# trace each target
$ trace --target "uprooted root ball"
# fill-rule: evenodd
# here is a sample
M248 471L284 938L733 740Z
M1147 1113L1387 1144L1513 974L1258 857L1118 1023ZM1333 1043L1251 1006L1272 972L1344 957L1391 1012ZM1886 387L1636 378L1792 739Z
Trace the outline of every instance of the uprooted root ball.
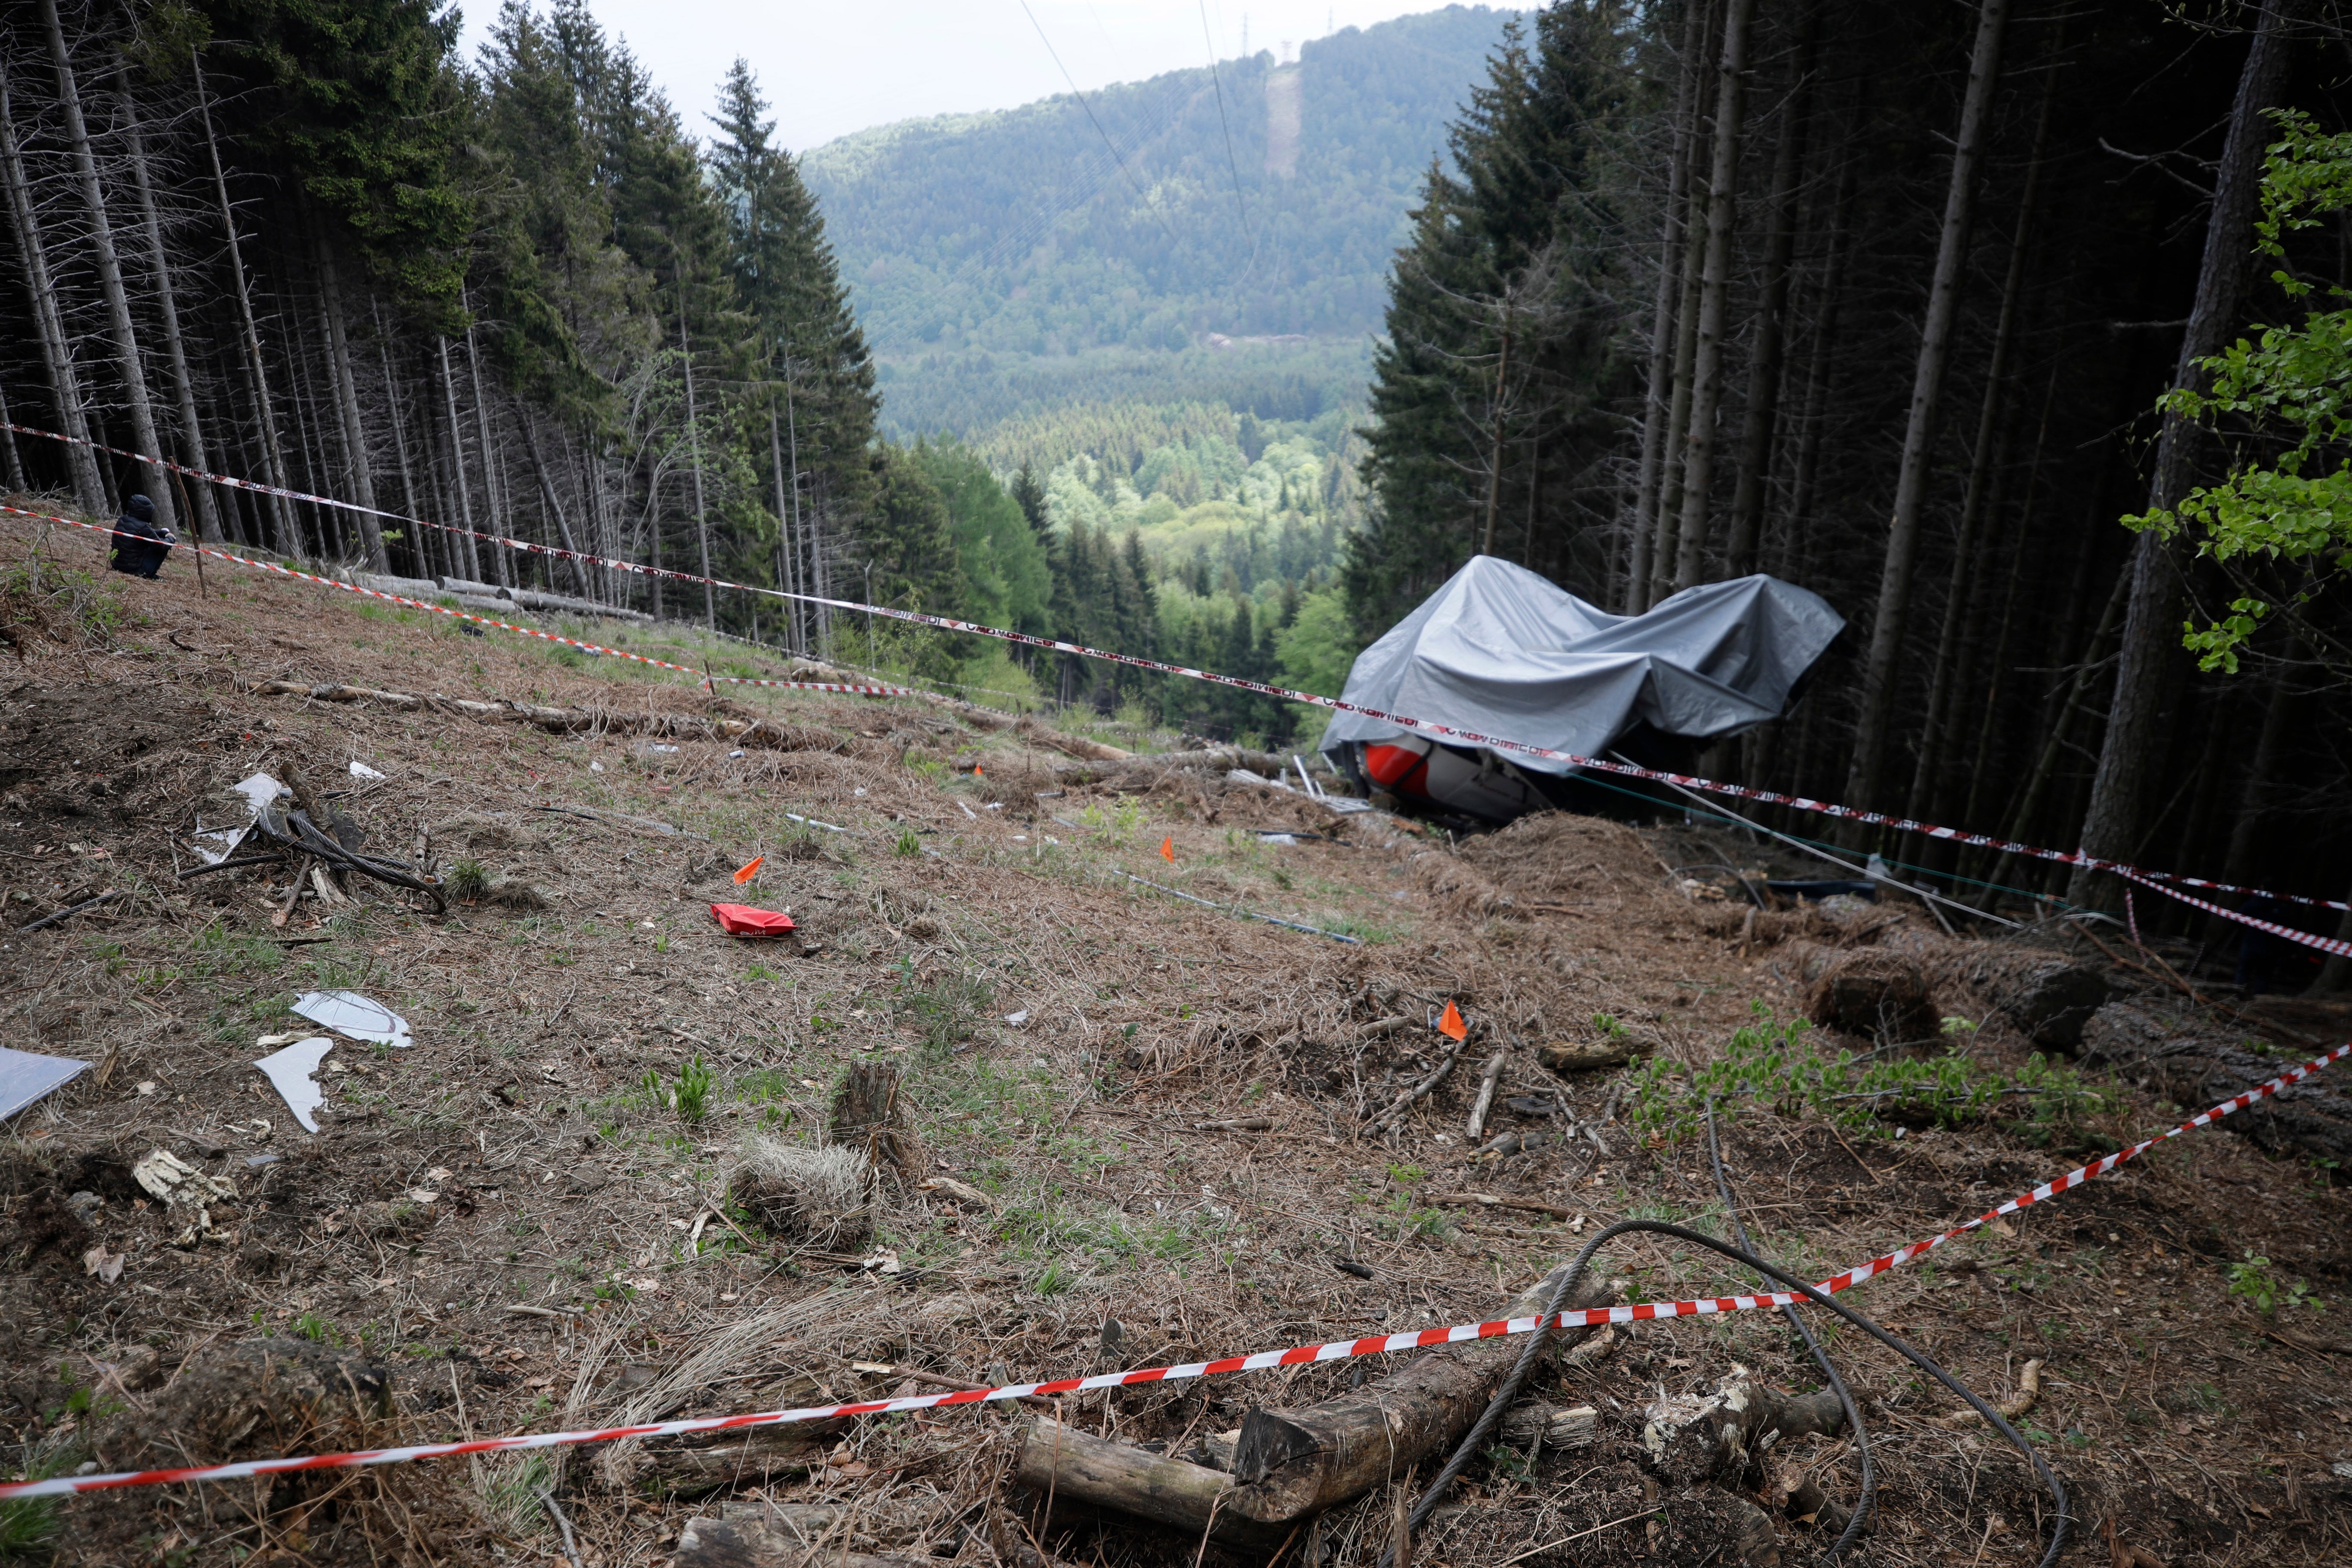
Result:
M872 1237L875 1180L872 1167L860 1150L839 1146L810 1148L756 1134L747 1139L729 1184L730 1199L755 1215L770 1233L789 1243L838 1251L863 1247Z

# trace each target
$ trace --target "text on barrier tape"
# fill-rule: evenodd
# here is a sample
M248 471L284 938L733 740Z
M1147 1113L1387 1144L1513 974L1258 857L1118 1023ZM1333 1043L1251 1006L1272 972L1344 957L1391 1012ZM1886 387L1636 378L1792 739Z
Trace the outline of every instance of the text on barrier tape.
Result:
M317 1469L354 1468L442 1458L723 1431L1066 1394L1294 1366L1531 1332L1548 1320L1528 1317L1308 1345L1189 1363L988 1388L742 1415L213 1465L50 1479L0 1485L0 1500L93 1492L153 1485L219 1481ZM2215 1122L2352 1054L2348 1042L2131 1147L2075 1169L1957 1226L1835 1275L1814 1288L1824 1293L1841 1292L1994 1220L2050 1199L2111 1171L2165 1141ZM1566 1310L1548 1321L1564 1328L1733 1312L1807 1303L1794 1291Z

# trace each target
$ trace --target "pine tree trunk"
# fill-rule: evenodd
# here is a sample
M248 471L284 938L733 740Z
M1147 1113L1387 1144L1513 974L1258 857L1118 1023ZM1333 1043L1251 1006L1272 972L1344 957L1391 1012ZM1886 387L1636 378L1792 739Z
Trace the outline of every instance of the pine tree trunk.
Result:
M1635 612L1645 605L1664 467L1670 384L1677 331L1675 310L1683 266L1688 184L1695 130L1693 126L1710 0L1685 0L1681 58L1654 299L1640 467L1623 607Z
M2159 771L2162 754L2172 740L2172 713L2183 681L2185 654L2179 645L2183 585L2179 566L2157 531L2140 533L2132 556L2130 604L2126 616L2116 684L2081 835L2083 848L2095 858L2123 859L2138 836L2146 781ZM2263 0L2259 25L2242 74L2215 184L2199 282L2174 375L2178 389L2204 385L2200 362L2219 353L2235 321L2236 307L2249 277L2263 158L2272 127L2263 112L2279 101L2289 62L2288 26L2301 8L2298 0ZM2169 412L2162 417L2148 500L2150 510L2173 509L2189 489L2198 439L2195 422ZM2086 904L2102 891L2093 872L2078 868L2068 887L2069 900Z
M2275 777L2291 730L2298 696L2293 677L2295 661L2291 658L2282 662L2272 681L2262 724L2222 862L2221 880L2234 884L2245 884L2251 878L2261 829L2272 807Z
M679 268L680 342L695 501L699 564L708 627L715 632L715 590L709 580L711 574L702 455L694 383L692 353L687 324L683 265Z
M2130 579L2128 570L2119 577L2079 663L2063 702L2048 730L2044 744L2011 814L2004 837L2012 841L2033 842L2029 836L2064 751L2067 738L2104 658L2104 651L2122 615ZM2003 852L1986 880L1991 884L2001 884L2016 861L2015 854ZM1982 907L1990 908L1998 889L1987 888Z
M90 229L89 240L114 342L113 345L131 415L133 443L143 458L144 483L158 523L168 528L178 521L164 470L152 461L163 454L112 231L55 0L41 0L41 11L57 79L65 127Z
M28 489L15 430L7 427L15 423L5 400L5 383L0 383L0 438L5 438L5 479L9 491L21 495Z
M377 516L372 468L351 354L333 242L321 220L314 216L312 234L318 267L318 286L329 350L329 377L352 499L363 510L351 513L372 571L388 574L389 563Z
M184 343L172 268L152 192L144 141L127 67L117 65L117 92L123 113L134 186L138 199L143 236L156 284L157 299L180 422L181 457L185 465L205 473L212 470ZM217 543L224 536L211 486L200 479L191 487L200 537Z
M2010 0L1982 0L1968 87L1963 103L1938 248L1915 369L1915 380L1876 608L1863 677L1860 713L1845 796L1849 805L1877 806L1908 617L1927 477L1935 448L1937 421L1969 242L1979 167L1990 128ZM1850 842L1874 836L1875 829L1848 835Z
M1961 674L1955 660L1971 609L1968 587L1976 576L1979 553L1977 533L1995 477L1995 460L2009 390L2010 364L2016 339L2057 74L2047 74L2000 303L1993 343L1957 531L1946 607L1932 663L1927 703L1905 815L1924 813L1941 764L1948 714Z
M2010 651L2030 553L2026 542L2021 539L2010 551L2010 572L2002 598L2000 620L1989 656L1981 661L1970 660L1971 666L1986 671L1984 681L1965 683L1955 695L1956 708L1963 699L1973 699L1980 717L1966 774L1969 784L1959 809L1959 826L1975 827L1986 790L1996 775L1995 761L1997 728L2011 666ZM2035 493L2038 489L2061 367L2053 363L2045 392L2025 491L2018 510L2030 527ZM1936 821L1950 820L1945 795L1938 792L1928 809Z
M469 317L467 333L467 344L488 513L486 533L505 536L509 531L500 495L497 458L490 427L488 403L484 392L474 324ZM498 586L512 588L507 547L491 542L486 551L495 575L492 579Z
M1727 0L1713 140L1713 161L1707 189L1707 235L1701 282L1688 425L1685 441L1685 466L1673 582L1677 590L1694 585L1701 574L1709 533L1713 470L1723 377L1723 340L1736 226L1739 154L1744 115L1748 44L1755 0Z
M1797 185L1804 163L1814 61L1820 33L1820 8L1809 6L1792 69L1795 81L1781 109L1784 117L1775 151L1763 268L1765 285L1758 311L1736 481L1725 552L1725 576L1735 579L1753 572L1761 526L1777 420L1796 226Z
M1504 468L1504 452L1506 438L1506 399L1512 339L1512 326L1507 298L1506 298L1493 403L1493 426L1481 553L1493 555Z
M79 503L86 512L96 514L109 510L96 454L85 443L92 439L87 409L40 233L29 180L18 145L8 78L0 70L0 165L5 179L11 222L25 267L37 331L48 376L60 434L71 438L66 447L66 458Z
M1805 394L1790 482L1785 533L1790 562L1800 560L1796 542L1811 537L1811 520L1826 428L1826 411L1843 306L1858 159L1852 151L1864 121L1864 100L1857 91L1846 136L1841 145L1842 162L1822 264L1805 376ZM1783 574L1801 583L1808 573L1784 566Z
M558 531L562 546L572 567L572 574L583 598L593 600L596 596L567 517L555 490L552 476L543 460L528 413L518 406L512 411L523 438L526 452L537 478L549 515Z
M261 441L264 468L268 483L277 489L288 489L284 458L239 237L211 119L200 54L191 47L194 79L236 289L241 340L239 358L246 373ZM300 553L291 506L280 495L267 496L265 503L271 523L272 544L278 552L289 556Z
M449 343L446 335L436 334L436 341L444 399L451 469L454 473L461 527L458 555L463 563L463 575L475 582L483 582L476 533L477 529L463 447L463 433L449 355Z
M400 404L400 381L395 374L390 350L390 334L385 329L380 303L371 297L371 312L376 330L388 416L393 427L395 454L402 487L402 508L414 521L423 510L418 502ZM432 575L426 540L427 530L419 521L412 521L404 531L420 576Z

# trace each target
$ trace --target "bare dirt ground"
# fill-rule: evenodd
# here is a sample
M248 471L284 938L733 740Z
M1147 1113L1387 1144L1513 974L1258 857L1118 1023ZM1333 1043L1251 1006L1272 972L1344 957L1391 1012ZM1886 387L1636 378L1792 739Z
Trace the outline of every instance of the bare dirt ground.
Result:
M2341 1037L2326 1009L2200 1007L2147 965L1944 936L1916 905L1760 914L1679 888L1674 867L1757 856L1753 847L1556 815L1457 844L1203 773L1080 766L1043 738L919 702L697 689L215 564L205 598L181 561L158 584L92 577L94 545L0 541L8 637L0 674L0 1043L95 1065L12 1121L0 1162L0 1471L47 1475L713 1414L1143 1365L1481 1319L1617 1217L1724 1226L1697 1116L1716 1089L1730 1188L1761 1250L1815 1279L1962 1219L2172 1120L2234 1061L2285 1066ZM2351 1119L2330 1086L2185 1139L1843 1297L1997 1401L2042 1362L2039 1398L2015 1417L2072 1492L2074 1563L2352 1562L2352 1397L2344 1394L2345 1189L2316 1152ZM771 1503L856 1503L830 1546L962 1563L1261 1564L1270 1556L1022 1492L1009 1476L1031 1409L1002 1404L849 1423L753 1447L635 1444L5 1506L0 1551L67 1563L668 1563L688 1520ZM1852 1439L1794 1438L1755 1486L1674 1489L1643 1468L1644 1409L1746 1369L1800 1391L1821 1374L1778 1316L1654 1322L1537 1380L1542 1400L1598 1411L1591 1447L1491 1449L1412 1551L1449 1568L1815 1561L1830 1533L1780 1506L1808 1475L1848 1508L1857 1481ZM1895 1352L1847 1330L1824 1336L1866 1415L1878 1510L1858 1561L1921 1565L2033 1562L2052 1506L2017 1454ZM294 900L283 865L191 879L174 837L228 816L227 785L258 770L299 779L385 854L478 863L493 890L437 918L374 884ZM898 1068L890 1151L869 1210L814 1243L729 1187L748 1141L840 1142L835 1097L856 1063ZM1391 1369L1392 1357L1087 1394L1060 1403L1073 1426L1188 1455L1255 1405L1297 1408ZM300 992L337 987L380 998L413 1025L412 1048L339 1043L314 1137L252 1067ZM2043 1066L2001 988L2018 965L2080 958L2114 987L2069 1062ZM601 733L252 691L271 679L593 709L615 717ZM1633 1301L1747 1289L1752 1279L1689 1247L1627 1237L1594 1265ZM1765 1060L1757 1005L1777 1024L1811 1009L1843 1021L1799 1040L1945 1077L1812 1082ZM1284 1551L1339 1568L1379 1562L1391 1539L1391 1496L1376 1490ZM1382 1134L1362 1130L1448 1047L1426 1023L1450 999L1474 1026L1454 1073ZM633 734L625 720L719 713L773 720L791 744ZM195 1219L131 1175L158 1149L231 1188ZM707 907L719 899L791 911L799 938L755 944L721 934ZM1362 939L1351 946L1171 899L1131 877ZM1496 1045L1510 1048L1480 1155L1465 1125ZM1548 1071L1538 1047L1622 1045L1633 1065ZM1874 1026L1831 982L1900 973ZM33 933L18 927L110 889L116 900ZM1755 1069L1729 1089L1706 1075L1731 1052Z

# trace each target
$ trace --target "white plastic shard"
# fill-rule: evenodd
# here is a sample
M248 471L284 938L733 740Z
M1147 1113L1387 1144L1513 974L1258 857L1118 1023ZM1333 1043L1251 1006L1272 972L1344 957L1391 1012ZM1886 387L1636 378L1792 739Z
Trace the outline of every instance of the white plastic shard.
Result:
M65 1084L88 1068L90 1063L80 1059L47 1056L0 1047L0 1121L5 1121Z
M386 774L355 759L349 763L349 770L351 776L369 780L381 780L386 778Z
M349 991L303 993L291 1010L324 1027L351 1037L407 1048L413 1042L408 1022L372 998Z
M244 839L260 813L288 793L284 785L267 773L257 773L233 786L229 793L242 798L246 820L227 826L199 829L190 836L190 844L195 854L207 865L215 865L227 858Z
M312 1076L336 1042L324 1037L313 1037L295 1042L272 1055L254 1063L270 1080L304 1130L314 1133L320 1131L313 1113L324 1103L324 1092Z

